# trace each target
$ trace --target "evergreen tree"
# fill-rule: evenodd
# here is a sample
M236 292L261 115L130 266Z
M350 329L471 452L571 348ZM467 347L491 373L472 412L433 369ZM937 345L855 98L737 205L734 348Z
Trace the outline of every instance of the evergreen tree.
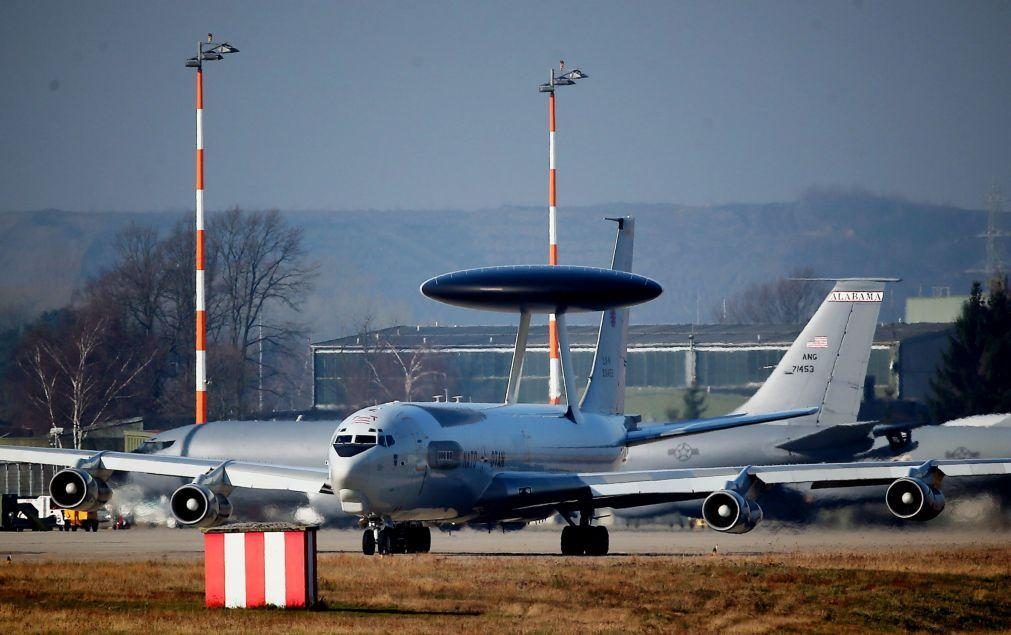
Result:
M942 422L971 415L1011 412L1011 305L1008 300L1007 277L998 277L991 282L988 296L984 297L980 283L974 283L970 295L954 325L954 330L935 377L931 381L932 394L928 402L935 421Z
M697 419L702 417L706 409L706 394L696 383L688 387L683 396L684 414L684 419Z
M682 396L683 411L676 406L671 406L665 409L665 413L667 420L672 421L697 419L702 417L707 407L706 402L706 394L701 388L692 383L685 391Z

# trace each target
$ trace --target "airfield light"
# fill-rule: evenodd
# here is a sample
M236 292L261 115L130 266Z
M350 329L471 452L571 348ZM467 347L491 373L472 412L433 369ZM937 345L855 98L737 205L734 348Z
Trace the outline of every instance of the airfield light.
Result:
M195 203L196 231L195 238L196 268L195 315L196 331L195 342L196 346L195 377L196 398L195 403L195 424L205 424L207 419L206 335L205 266L204 178L203 111L203 74L202 67L204 62L221 60L226 55L238 52L238 49L228 43L217 43L213 41L213 35L209 33L206 42L198 43L197 56L188 59L184 65L189 68L196 68L196 163Z
M539 86L539 91L548 93L549 158L548 189L549 233L549 264L558 265L556 190L555 135L556 128L555 105L555 91L557 86L573 85L580 79L589 77L577 68L565 73L565 61L561 60L558 69L551 68L548 82ZM556 315L550 314L549 321L549 403L558 405L561 401L561 362L559 353L558 334ZM568 399L575 399L572 395Z

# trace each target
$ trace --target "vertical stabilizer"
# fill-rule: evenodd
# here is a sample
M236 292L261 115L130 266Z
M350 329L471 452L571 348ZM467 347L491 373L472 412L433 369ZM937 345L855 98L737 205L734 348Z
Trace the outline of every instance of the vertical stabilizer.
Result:
M602 315L591 373L580 407L583 411L607 414L622 414L624 409L629 308L606 310ZM634 229L634 217L608 219L618 222L618 228L611 268L620 271L631 272L633 255Z
M872 344L884 291L886 279L847 279L836 281L835 286L763 385L737 412L757 413L815 406L821 406L818 413L785 421L784 425L800 424L830 426L856 421Z

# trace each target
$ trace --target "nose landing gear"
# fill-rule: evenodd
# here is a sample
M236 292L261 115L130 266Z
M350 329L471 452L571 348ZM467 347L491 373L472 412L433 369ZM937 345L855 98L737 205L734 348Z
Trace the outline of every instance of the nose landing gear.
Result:
M382 520L370 521L362 536L362 551L364 555L404 553L429 553L431 546L431 533L429 528L416 523L403 523L386 525Z

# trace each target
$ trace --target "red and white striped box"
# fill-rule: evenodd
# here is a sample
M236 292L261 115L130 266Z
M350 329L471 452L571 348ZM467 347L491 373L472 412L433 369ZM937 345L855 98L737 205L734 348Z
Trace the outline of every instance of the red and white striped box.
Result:
M205 605L209 608L251 608L269 606L288 608L305 608L314 605L317 599L316 568L316 527L277 523L243 523L203 530L205 545Z

